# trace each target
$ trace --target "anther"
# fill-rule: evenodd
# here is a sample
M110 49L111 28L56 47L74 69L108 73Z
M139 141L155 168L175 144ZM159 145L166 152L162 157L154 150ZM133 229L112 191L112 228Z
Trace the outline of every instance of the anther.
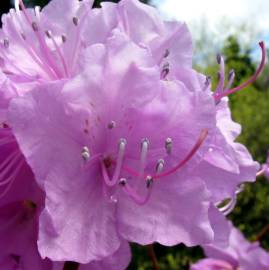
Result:
M230 70L228 76L228 80L230 80L235 76L235 72L232 68L232 70Z
M169 49L166 49L165 54L164 52L163 58L167 58L168 57L170 53Z
M65 43L67 39L66 36L67 35L62 34L61 39L62 37L62 42Z
M221 63L221 59L223 57L219 54L217 54L216 57L217 63L220 64Z
M158 173L162 171L164 167L164 160L163 159L159 159L156 166L156 172Z
M124 146L125 147L127 143L126 139L122 138L120 139L119 140L119 147Z
M22 36L23 40L26 40L26 37L24 33L21 33L21 38Z
M116 122L114 121L112 121L108 123L108 129L112 129L116 127Z
M142 139L141 144L141 148L142 150L146 148L147 149L149 145L149 140L147 138L143 138L145 139Z
M5 48L8 49L9 48L9 44L10 44L8 39L4 39L3 42Z
M38 32L39 28L38 30L38 26L36 22L32 22L32 29L36 32Z
M127 179L126 178L122 178L119 180L119 184L122 186L126 186L127 182Z
M167 138L165 141L165 146L167 154L171 154L172 150L172 139L171 138Z
M50 30L46 30L45 33L48 38L51 38L52 34Z
M152 175L151 177L150 175L146 177L146 186L148 189L152 187L153 181Z
M81 154L84 161L88 161L90 158L90 152L88 147L86 146L85 145L82 149L82 150Z
M73 19L73 23L76 27L78 24L78 18L77 17L73 17L72 21Z
M161 75L161 79L165 79L168 74L169 74L170 69L170 65L168 62L164 64L162 68Z

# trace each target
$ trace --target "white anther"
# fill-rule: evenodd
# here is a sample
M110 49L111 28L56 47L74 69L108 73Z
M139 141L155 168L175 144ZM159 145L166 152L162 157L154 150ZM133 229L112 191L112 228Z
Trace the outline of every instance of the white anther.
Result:
M119 140L119 146L120 150L123 150L125 147L127 143L126 139L122 138Z
M78 24L78 18L77 17L73 17L73 19L72 20L74 25L77 26Z
M171 138L167 138L165 141L165 146L167 154L171 154L172 150L172 139Z
M141 144L141 150L143 151L147 151L147 150L149 146L149 140L147 138L143 138L145 139L142 139Z
M151 187L153 183L153 180L152 175L151 177L150 175L146 177L146 187L149 188Z
M40 19L40 7L39 6L35 6L34 11L35 11L35 15L38 19L39 21Z
M85 145L82 149L81 156L82 154L82 158L86 161L88 161L90 158L90 152L88 147L86 146Z
M108 123L108 129L112 129L116 127L116 122L114 121L112 121Z
M125 186L127 183L127 179L126 178L122 178L119 180L119 184L122 186Z
M164 166L164 160L163 159L159 159L157 163L156 168L157 173L159 173L163 170Z

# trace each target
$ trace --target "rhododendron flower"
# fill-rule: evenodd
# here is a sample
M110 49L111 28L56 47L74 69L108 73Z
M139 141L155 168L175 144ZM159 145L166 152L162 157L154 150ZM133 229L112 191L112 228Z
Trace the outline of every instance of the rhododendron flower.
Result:
M106 46L100 44L90 47L85 54L85 71L73 80L66 83L64 81L37 88L23 98L12 102L9 119L24 154L35 174L37 181L46 193L46 205L41 217L39 247L41 254L55 260L75 260L83 263L109 255L119 248L119 237L142 244L147 244L156 241L166 245L172 245L182 242L191 245L208 242L212 239L212 229L208 219L209 195L202 181L197 177L185 177L189 169L199 162L207 144L204 142L210 130L214 130L215 123L214 112L214 102L210 95L201 92L193 93L187 90L184 85L177 81L169 82L160 80L160 72L148 51L129 41L125 35L117 31L108 41Z
M20 166L29 165L39 186L44 191L45 199L39 220L38 248L42 257L57 261L74 261L84 264L81 268L98 262L96 267L113 268L114 259L123 256L123 266L129 261L128 249L124 241L134 242L144 245L156 242L166 245L175 245L182 242L188 245L212 243L222 245L226 244L229 229L221 212L228 214L233 208L238 187L243 181L254 181L258 166L243 146L234 142L241 130L231 119L226 96L241 89L256 78L264 66L265 56L264 47L261 43L263 55L261 64L254 76L244 84L230 90L234 74L230 75L228 85L224 87L224 62L220 56L220 81L213 95L208 78L191 69L192 48L190 36L185 24L164 22L158 16L155 10L135 0L122 0L119 4L105 3L101 9L91 9L92 1L54 0L44 9L26 9L21 0L16 2L16 9L3 18L1 61L0 102L1 132L9 131L8 136L1 137L0 146L7 147L12 140L12 149L7 151L0 164L2 172L1 185L5 187L2 196L7 200L6 194L16 187L15 181L20 175ZM225 198L231 198L231 202L224 208L216 208ZM18 54L24 57L25 61L17 62ZM60 18L63 9L65 14Z
M260 170L257 174L257 176L264 175L268 180L269 178L269 150L268 153L266 163L262 164Z
M208 258L210 259L203 259L199 261L195 264L191 266L190 270L235 270L232 265L227 262L220 260L216 259L212 259Z
M226 248L220 248L213 245L207 245L203 247L206 254L210 258L220 260L229 264L232 267L227 269L253 270L254 269L265 270L269 268L269 253L264 250L260 247L258 242L252 243L246 240L240 231L233 227L230 222L231 232L229 239L229 246ZM207 269L211 270L213 268L200 268L202 269Z

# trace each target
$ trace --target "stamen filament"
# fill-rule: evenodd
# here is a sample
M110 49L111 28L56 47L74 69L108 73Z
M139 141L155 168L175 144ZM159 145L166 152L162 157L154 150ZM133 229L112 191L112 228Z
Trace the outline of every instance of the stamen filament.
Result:
M61 78L61 75L59 71L57 66L54 61L51 57L50 50L49 50L47 45L39 30L36 22L32 22L31 19L28 14L23 2L23 0L18 0L20 1L20 5L22 9L22 11L27 21L32 27L35 34L43 52L46 60L47 60L49 65L53 70L58 78Z
M123 189L126 194L134 200L134 202L138 204L139 205L145 205L148 201L150 199L152 188L151 186L147 188L146 194L145 197L142 197L126 182L123 186Z
M217 94L221 94L224 88L225 78L225 66L223 57L219 55L218 57L218 59L219 57L218 62L220 66L219 77L219 82L217 86L216 91L215 93Z
M214 97L216 102L220 101L221 99L222 98L229 95L241 90L248 86L256 80L259 75L260 75L264 68L266 60L266 51L264 42L260 42L259 45L261 49L262 55L261 63L260 64L258 68L252 77L247 80L247 81L236 87L225 91L219 94L218 92L215 96L214 94Z
M203 129L201 132L199 137L198 140L194 146L185 158L176 166L170 170L160 174L152 175L153 179L158 179L169 175L176 172L178 170L186 164L195 154L201 146L205 140L208 134L208 130L207 129Z

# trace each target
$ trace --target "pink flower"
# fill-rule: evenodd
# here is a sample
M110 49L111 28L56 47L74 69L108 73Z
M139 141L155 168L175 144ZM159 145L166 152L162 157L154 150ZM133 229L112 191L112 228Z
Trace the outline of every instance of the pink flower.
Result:
M240 132L237 125L232 122L225 96L240 89L224 88L224 63L220 58L220 82L215 93L211 93L209 80L191 69L192 48L190 36L185 24L162 22L155 10L134 0L123 0L118 4L104 3L102 9L91 9L91 2L72 0L54 0L42 10L26 10L22 1L17 2L16 10L5 16L3 30L0 34L3 39L3 47L0 51L2 72L0 88L0 115L3 127L0 132L9 131L16 154L26 160L34 174L36 180L46 196L39 222L38 248L42 257L57 261L75 261L85 264L97 262L116 254L121 255L120 248L124 240L144 245L155 242L170 246L183 242L187 245L212 243L225 245L229 229L221 212L227 214L233 207L238 186L244 181L253 181L258 167L243 145L233 142ZM13 150L7 150L5 156L0 162L1 169L13 176L7 181L2 175L1 184L6 188L3 194L10 191L15 180L20 177L19 165L13 156L8 159ZM216 209L220 201L231 197L231 205L224 209ZM260 67L248 83L255 79L264 65L264 48L261 44L263 51L263 59ZM6 147L8 139L4 136L0 140L1 146ZM26 60L18 62L18 53ZM64 16L59 16L64 8ZM17 168L11 173L8 169ZM124 263L129 260L127 254Z
M233 227L230 222L231 232L229 242L229 246L226 248L220 248L213 245L208 245L204 246L205 253L208 257L224 261L232 265L233 269L247 270L251 270L255 269L264 270L268 269L269 265L269 254L264 250L260 247L258 242L252 243L246 240L240 231Z
M209 259L203 259L199 261L195 264L191 266L190 270L235 270L232 265L227 262L221 260L208 258Z
M118 249L120 237L129 241L145 244L157 241L165 245L174 245L181 242L191 245L212 241L213 234L208 214L210 196L201 178L189 176L189 172L200 162L204 152L208 150L208 143L206 139L215 129L214 103L211 95L204 92L191 92L179 81L160 81L160 71L148 51L129 41L123 33L115 31L114 36L107 40L107 45L93 45L85 52L85 71L67 83L64 81L37 88L23 98L14 100L10 109L10 122L20 146L40 185L46 192L46 205L40 219L39 249L42 255L55 260L74 260L84 263L109 255Z
M268 180L269 178L269 150L268 152L267 159L265 163L261 165L261 167L258 173L257 172L257 176L259 176L264 175Z

